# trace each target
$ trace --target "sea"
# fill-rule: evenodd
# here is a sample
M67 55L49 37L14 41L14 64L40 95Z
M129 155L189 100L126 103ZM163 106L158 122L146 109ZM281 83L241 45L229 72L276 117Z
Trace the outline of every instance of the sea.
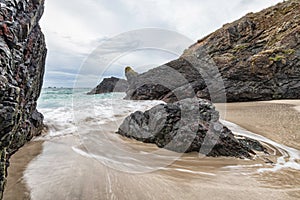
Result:
M112 121L119 116L125 116L135 111L148 109L163 102L159 101L133 101L123 100L125 93L112 93L92 95L86 95L92 89L86 88L81 88L77 89L69 88L44 88L38 101L38 109L44 116L45 120L44 122L49 128L48 136L52 137L55 136L71 135L78 131L76 125L82 125L82 122L95 121L100 125L108 121Z

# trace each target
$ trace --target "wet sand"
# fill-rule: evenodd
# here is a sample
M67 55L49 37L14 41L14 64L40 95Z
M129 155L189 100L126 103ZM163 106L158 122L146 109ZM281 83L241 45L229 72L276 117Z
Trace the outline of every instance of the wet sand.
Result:
M9 199L14 200L21 199L23 200L30 199L30 193L27 187L23 177L23 174L28 164L40 154L41 154L43 147L42 148L43 141L32 141L28 143L17 152L13 155L10 161L10 166L8 169L8 175L9 173L8 179L4 193L4 199Z
M198 154L185 154L183 158L169 166L167 170L158 170L151 173L137 174L132 174L115 170L94 159L88 158L74 152L72 147L80 145L80 139L75 136L56 138L43 142L43 149L41 154L42 143L29 143L12 157L7 186L3 199L29 199L29 190L32 199L151 199L200 199L204 198L215 199L299 199L300 195L300 175L299 171L286 169L278 172L253 175L224 168L227 165L237 165L248 164L252 162L229 158L218 158L196 159ZM227 104L227 111L226 120L230 121L253 132L267 137L281 144L300 149L300 113L296 110L294 105L300 106L300 101L255 102L245 103L233 103ZM135 143L143 148L153 149L155 146ZM181 170L186 168L187 171Z
M276 100L274 101L257 102L235 103L229 103L225 106L227 107L226 120L234 123L252 132L262 135L279 143L300 150L300 100ZM264 173L256 176L257 179L266 187L278 189L286 188L290 198L294 197L300 199L300 171L288 169L284 169L277 172Z
M229 103L226 105L227 111L225 119L238 125L252 132L262 135L275 141L282 144L298 149L300 149L300 100L279 100L277 101L254 102L238 103Z

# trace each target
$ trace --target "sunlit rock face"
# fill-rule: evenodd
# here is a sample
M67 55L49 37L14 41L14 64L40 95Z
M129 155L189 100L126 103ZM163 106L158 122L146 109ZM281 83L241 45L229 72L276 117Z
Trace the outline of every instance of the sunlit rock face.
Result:
M40 94L42 86L44 72L45 60L47 51L43 34L38 23L44 11L44 0L0 0L0 61L1 65L0 72L0 153L1 157L0 170L0 197L1 199L6 180L10 156L31 139L35 136L40 134L43 128L43 116L36 110L37 100Z

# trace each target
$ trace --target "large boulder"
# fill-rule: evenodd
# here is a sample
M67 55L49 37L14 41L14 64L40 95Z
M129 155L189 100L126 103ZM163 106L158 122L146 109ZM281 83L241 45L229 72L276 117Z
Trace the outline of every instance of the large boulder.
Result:
M46 52L45 40L40 28L38 22L42 15L44 8L44 0L0 0L0 60L1 64L0 73L0 165L0 198L1 200L6 179L10 156L31 139L35 136L40 134L43 128L43 115L36 110L37 100L40 94L43 80Z
M172 102L182 99L196 96L200 98L210 99L216 102L225 101L226 99L222 93L226 94L228 102L249 101L279 99L296 99L300 98L300 4L298 0L288 0L257 13L250 13L238 20L230 24L226 24L221 28L213 33L198 41L187 49L181 57L162 66L150 70L137 76L134 82L130 84L126 98L136 100L157 99Z
M263 147L259 142L247 139L238 140L228 128L222 125L219 121L219 114L211 102L201 99L194 98L190 99L187 99L173 103L158 105L145 112L138 111L127 117L118 129L117 133L123 136L135 139L147 143L155 143L158 147L182 153L193 152L199 152L208 156L228 156L242 158L250 158L255 154L253 150L264 151Z
M126 91L128 87L128 83L126 80L117 78L115 77L112 77L108 78L104 78L102 82L95 88L91 91L86 94L90 94L88 95L96 94L110 93L115 92L126 92Z

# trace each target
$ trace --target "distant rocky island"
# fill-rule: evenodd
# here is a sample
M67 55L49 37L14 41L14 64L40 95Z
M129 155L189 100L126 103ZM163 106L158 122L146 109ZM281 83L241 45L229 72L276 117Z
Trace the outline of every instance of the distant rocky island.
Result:
M127 92L129 85L134 84L135 81L137 76L138 76L138 73L133 70L132 67L128 66L125 69L125 75L127 80L115 77L105 78L94 88L89 92L87 93L88 95L97 94L102 94L116 92Z
M217 87L212 80L218 76L217 71L221 76L226 94L226 102L232 102L251 101L281 99L300 99L300 6L299 1L292 0L281 3L257 13L250 13L238 20L232 23L226 24L221 28L213 33L199 40L185 51L181 57L175 60L136 76L134 81L131 81L127 93L126 99L139 100L151 100L155 99L162 100L166 102L173 102L181 99L190 98L195 96L199 98L210 99L209 88ZM179 79L174 77L175 72L184 78ZM215 101L224 101L224 99L216 97ZM210 74L205 74L208 70ZM188 90L190 86L193 90Z
M87 93L89 95L96 94L100 94L116 92L126 92L127 88L128 88L128 84L127 80L114 77L109 77L111 78L104 78L102 82L96 87L94 89Z

